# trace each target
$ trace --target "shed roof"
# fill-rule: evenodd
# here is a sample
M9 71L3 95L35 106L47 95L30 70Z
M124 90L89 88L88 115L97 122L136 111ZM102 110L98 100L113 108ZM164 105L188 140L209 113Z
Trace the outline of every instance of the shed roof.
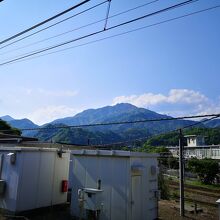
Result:
M4 143L15 142L32 141L38 141L38 139L37 138L27 137L23 136L15 135L0 133L0 143Z
M44 151L49 152L53 152L57 151L57 152L61 150L57 148L49 148L33 147L0 147L0 152L5 151L21 152L46 152ZM68 150L63 150L62 148L62 152L71 152Z
M160 155L154 153L150 153L134 152L127 151L115 150L87 150L83 149L85 150L73 150L72 149L71 154L76 155L81 155L81 156L85 155L90 156L108 156L125 157L139 157L152 158L156 158Z
M184 137L187 137L185 138L190 137L205 137L202 135L184 135Z

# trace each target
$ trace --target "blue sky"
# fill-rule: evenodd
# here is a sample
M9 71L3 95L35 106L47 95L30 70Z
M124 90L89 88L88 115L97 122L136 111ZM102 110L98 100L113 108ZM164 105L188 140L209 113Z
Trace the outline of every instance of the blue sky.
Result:
M22 118L27 117L36 123L42 124L61 117L72 116L85 109L101 107L107 105L111 105L122 102L127 102L159 112L175 116L208 113L220 113L220 89L219 85L220 79L220 8L213 10L132 33L92 44L75 48L62 52L0 67L0 77L1 81L0 94L0 115L8 114L16 118ZM79 2L67 0L37 0L33 1L23 0L16 1L4 0L0 5L0 24L1 30L0 41ZM6 48L0 50L0 63L30 51L45 47L78 37L103 28L103 23L96 25L29 47L11 52L10 51L49 37L81 26L105 17L107 4L68 21L42 33ZM140 27L202 9L220 4L220 0L200 0L192 4L128 25L67 46L68 47L77 45ZM108 27L119 23L183 1L159 0L153 4L109 20ZM146 0L112 0L110 15L150 2ZM65 18L102 1L91 0L90 2L63 17Z

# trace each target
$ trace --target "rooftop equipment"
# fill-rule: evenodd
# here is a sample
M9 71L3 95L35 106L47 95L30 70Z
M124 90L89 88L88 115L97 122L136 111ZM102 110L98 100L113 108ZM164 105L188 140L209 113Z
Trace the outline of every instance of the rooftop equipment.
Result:
M72 191L71 202L71 214L81 219L117 220L147 220L156 219L158 216L158 181L157 177L158 171L156 154L151 154L123 151L91 150L73 150L71 153L71 164L70 171Z

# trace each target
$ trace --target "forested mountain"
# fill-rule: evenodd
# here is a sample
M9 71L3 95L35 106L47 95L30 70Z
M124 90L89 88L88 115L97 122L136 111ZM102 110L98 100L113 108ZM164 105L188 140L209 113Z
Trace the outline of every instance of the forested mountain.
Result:
M211 121L210 121L205 124L206 127L213 128L220 128L220 119L216 119Z
M73 117L64 118L53 121L51 124L55 124L60 123L68 125L80 125L84 124L105 123L112 122L131 121L151 119L172 118L169 116L160 114L143 108L139 108L133 105L125 103L121 103L123 104L118 104L114 106L109 106L97 109L90 109L78 114ZM88 130L95 131L102 131L100 132L108 131L119 132L124 131L128 129L143 129L153 134L156 133L166 131L170 129L173 129L192 124L194 122L187 120L181 120L177 121L173 121L153 122L144 123L128 124L117 125L101 126L96 127L88 128Z
M7 122L13 127L20 129L24 129L35 128L39 127L39 126L35 124L30 120L25 118L26 119L14 119L10 121ZM30 136L31 137L36 135L37 131L35 131L29 130L31 131L26 130L28 131L24 131L23 130L22 135L26 136Z
M80 144L87 144L89 139L90 144L108 144L123 141L128 141L137 139L142 138L146 138L154 134L165 132L171 130L194 123L193 121L185 120L181 120L177 121L168 121L126 124L114 125L100 126L77 128L49 129L40 131L34 136L42 140L51 140L61 142ZM56 120L45 126L52 126L56 127L62 125L80 125L102 123L128 121L133 121L151 119L171 118L170 116L162 115L152 111L143 108L139 108L130 104L118 104L114 106L109 106L97 109L90 109L82 112L73 117L70 117Z
M37 131L24 131L21 135L29 136L33 136L46 141L54 141L79 144L88 144L88 140L92 144L106 144L123 141L127 141L142 138L146 138L158 134L163 133L194 124L194 121L186 120L178 120L164 121L140 123L123 124L103 126L98 126L78 128L68 128L56 129L57 126L94 124L101 123L134 121L141 120L151 119L172 118L169 116L160 114L143 108L139 108L133 105L124 103L113 106L107 106L102 108L86 110L74 116L56 120L42 126L41 127L51 128L53 129L45 129ZM29 128L38 128L39 126L27 119L16 120L14 119L10 120L10 116L6 116L9 120L8 123L12 126L20 129ZM156 145L173 145L178 144L178 138L174 135L164 137L163 135L153 142L152 138L150 144L152 143ZM196 126L200 128L209 127L217 127L220 121L216 119L205 124L202 123ZM192 134L196 134L197 130L192 130ZM214 144L218 140L209 140Z

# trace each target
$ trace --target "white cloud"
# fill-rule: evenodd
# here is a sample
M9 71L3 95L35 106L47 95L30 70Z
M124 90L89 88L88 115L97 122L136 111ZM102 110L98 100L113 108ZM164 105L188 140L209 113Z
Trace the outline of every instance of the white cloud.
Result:
M220 103L215 103L217 104L211 103L211 104L200 109L202 110L198 113L201 114L219 114L220 112Z
M208 98L204 95L197 91L184 89L173 89L171 90L170 90L169 94L166 98L168 99L166 101L169 103L184 103L188 104L201 103L208 101Z
M77 90L57 88L49 89L44 88L40 87L36 88L23 87L17 86L19 87L13 87L7 91L0 87L1 96L0 105L1 103L0 115L6 115L8 114L16 118L28 118L32 120L38 124L42 124L61 117L72 116L78 112L73 106L76 102L76 97L78 94Z
M121 96L114 98L113 103L113 104L122 103L130 103L140 107L142 107L156 105L158 104L166 101L166 97L164 95L160 94L144 93L146 94L138 95L140 96L135 95L127 96Z
M209 100L208 99L208 98L202 94L198 92L192 90L182 89L172 89L167 96L162 94L145 93L140 95L122 96L117 97L113 99L113 104L121 103L123 102L127 102L135 105L141 107L152 106L161 104L166 103L171 103L169 104L177 103L182 104L203 103Z
M203 94L197 91L185 89L171 89L167 95L159 93L158 94L150 93L145 93L140 95L120 96L114 98L112 104L123 103L130 103L139 107L151 108L157 111L170 114L171 115L197 114L220 113L220 99L216 100L212 100L207 97Z
M59 106L46 106L42 108L37 109L33 112L28 115L27 117L34 122L40 125L44 124L45 123L50 122L58 118L73 116L77 113L81 111L67 106L61 105Z

